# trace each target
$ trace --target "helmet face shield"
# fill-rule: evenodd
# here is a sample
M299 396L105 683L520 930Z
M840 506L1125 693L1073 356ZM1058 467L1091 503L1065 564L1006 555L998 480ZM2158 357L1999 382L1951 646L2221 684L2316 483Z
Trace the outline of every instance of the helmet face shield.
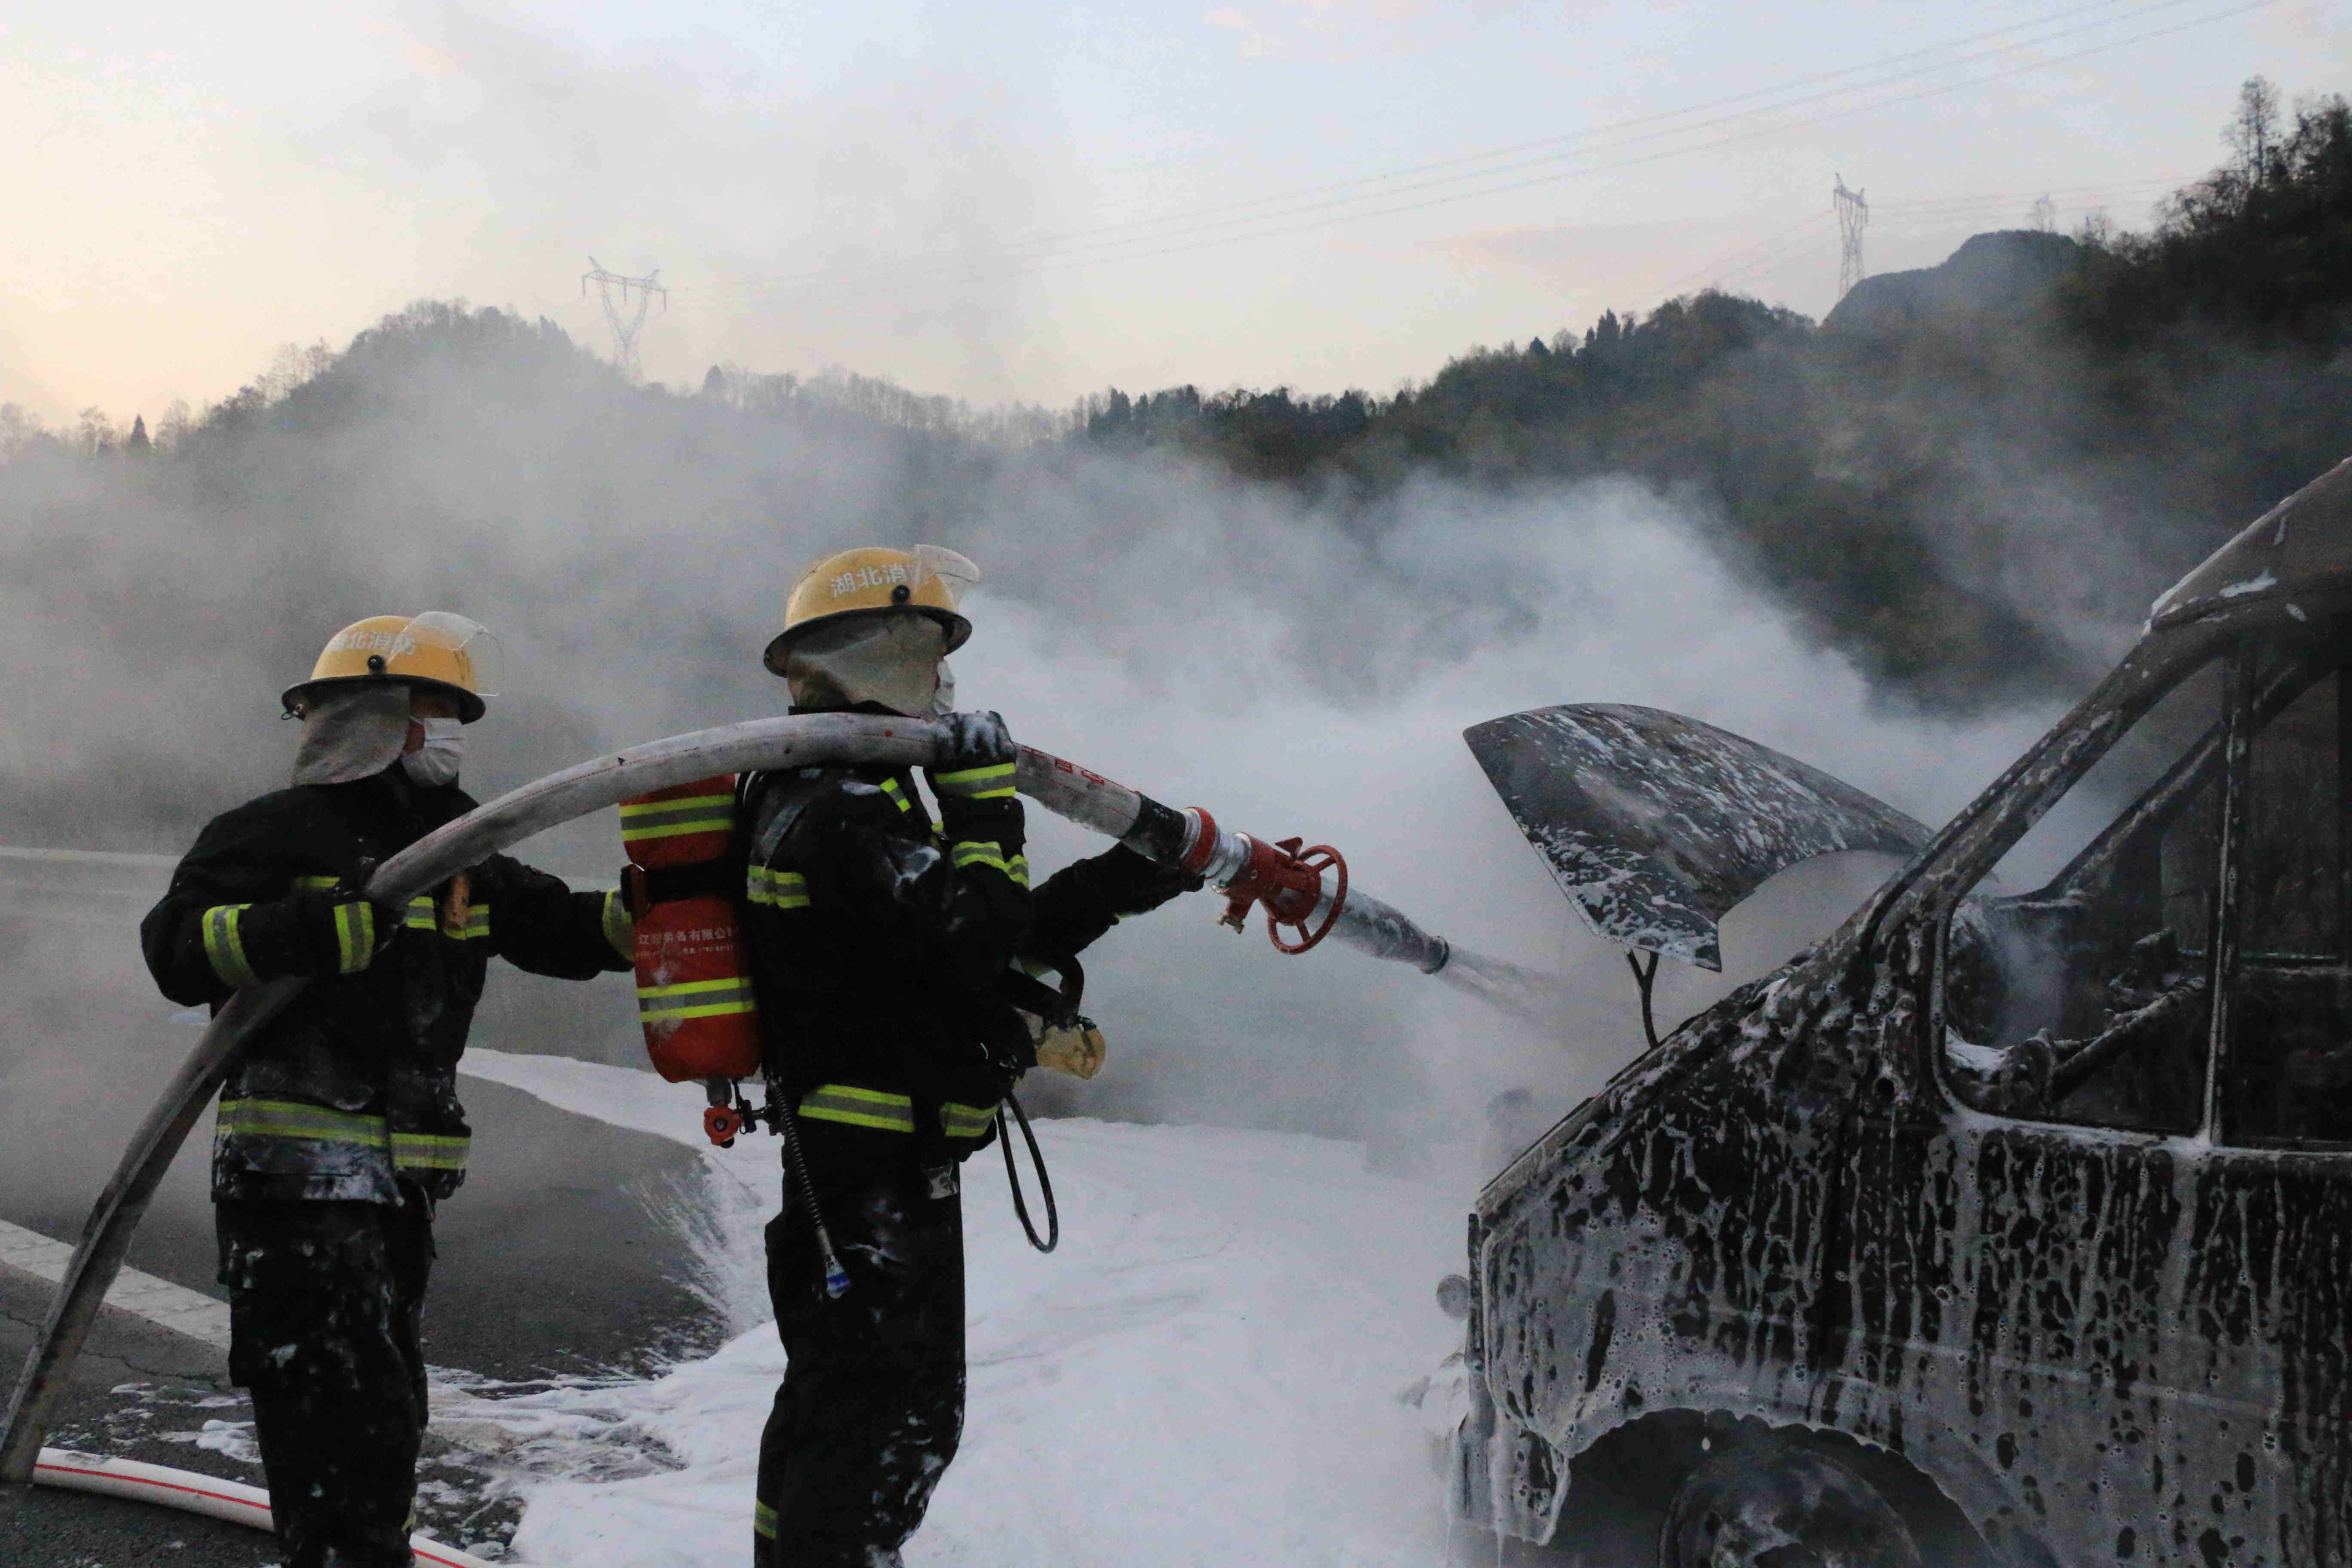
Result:
M458 614L436 611L415 616L402 630L422 654L427 649L447 654L454 661L454 673L462 678L447 683L462 686L480 699L498 696L503 684L504 655L501 642L482 625Z
M926 544L914 547L909 552L913 572L913 585L919 595L926 584L936 582L945 590L946 608L958 610L963 594L981 582L981 571L969 558L943 547Z

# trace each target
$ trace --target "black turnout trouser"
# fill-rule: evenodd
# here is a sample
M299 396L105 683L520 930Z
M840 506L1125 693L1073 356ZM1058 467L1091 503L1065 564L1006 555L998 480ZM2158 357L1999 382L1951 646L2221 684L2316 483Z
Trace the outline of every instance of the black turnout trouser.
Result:
M898 1563L897 1549L915 1530L960 1441L965 1389L964 1278L960 1197L932 1197L909 1140L891 1133L818 1128L804 1121L803 1136L826 1226L852 1283L840 1298L826 1298L814 1228L787 1171L784 1210L766 1229L770 1293L789 1363L760 1447L753 1554L754 1568L883 1568Z
M410 1568L409 1540L420 1439L427 1419L425 1375L419 1338L422 1305L433 1256L430 1201L416 1191L400 1207L356 1202L217 1202L222 1281L230 1292L232 1379L249 1390L285 1568Z

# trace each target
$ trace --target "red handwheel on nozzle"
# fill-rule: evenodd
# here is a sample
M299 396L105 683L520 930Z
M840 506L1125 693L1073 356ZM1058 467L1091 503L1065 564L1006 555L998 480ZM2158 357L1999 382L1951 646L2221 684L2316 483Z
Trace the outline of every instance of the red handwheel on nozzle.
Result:
M1328 913L1310 935L1307 931L1304 919L1311 917L1313 905L1309 902L1306 915L1295 921L1278 918L1272 900L1266 900L1265 912L1269 937L1275 948L1286 954L1303 953L1319 943L1332 930L1344 906L1349 886L1348 869L1343 856L1332 846L1318 845L1300 851L1296 839L1283 845L1297 868L1314 873L1318 894L1322 873L1327 869L1336 870L1336 886ZM1303 939L1295 942L1285 942L1280 930L1286 924L1300 933Z

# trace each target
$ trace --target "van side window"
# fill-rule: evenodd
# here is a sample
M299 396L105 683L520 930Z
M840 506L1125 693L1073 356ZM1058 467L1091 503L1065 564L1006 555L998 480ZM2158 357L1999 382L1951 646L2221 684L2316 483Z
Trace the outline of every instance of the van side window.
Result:
M2225 761L2221 668L2200 669L2157 702L2045 815L1956 910L1948 933L1944 988L1946 1081L1961 1100L1980 1109L2034 1120L2168 1132L2193 1132L2202 1122L2211 1005L2210 974Z
M2238 929L2227 1000L2221 1131L2225 1142L2352 1148L2352 973L2346 966L2347 886L2344 856L2347 800L2341 771L2343 742L2352 714L2341 669L2326 668L2316 679L2287 670L2270 704L2276 711L2255 731L2249 760Z

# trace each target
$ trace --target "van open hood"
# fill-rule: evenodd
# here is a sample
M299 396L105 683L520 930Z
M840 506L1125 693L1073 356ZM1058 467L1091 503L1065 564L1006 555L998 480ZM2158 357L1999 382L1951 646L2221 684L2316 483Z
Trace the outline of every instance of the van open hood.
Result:
M1613 941L1720 970L1717 921L1781 868L1821 855L1855 849L1909 856L1929 841L1928 828L1862 791L1788 756L1704 722L1652 708L1584 703L1534 710L1483 722L1464 731L1466 742L1520 828L1594 931Z

